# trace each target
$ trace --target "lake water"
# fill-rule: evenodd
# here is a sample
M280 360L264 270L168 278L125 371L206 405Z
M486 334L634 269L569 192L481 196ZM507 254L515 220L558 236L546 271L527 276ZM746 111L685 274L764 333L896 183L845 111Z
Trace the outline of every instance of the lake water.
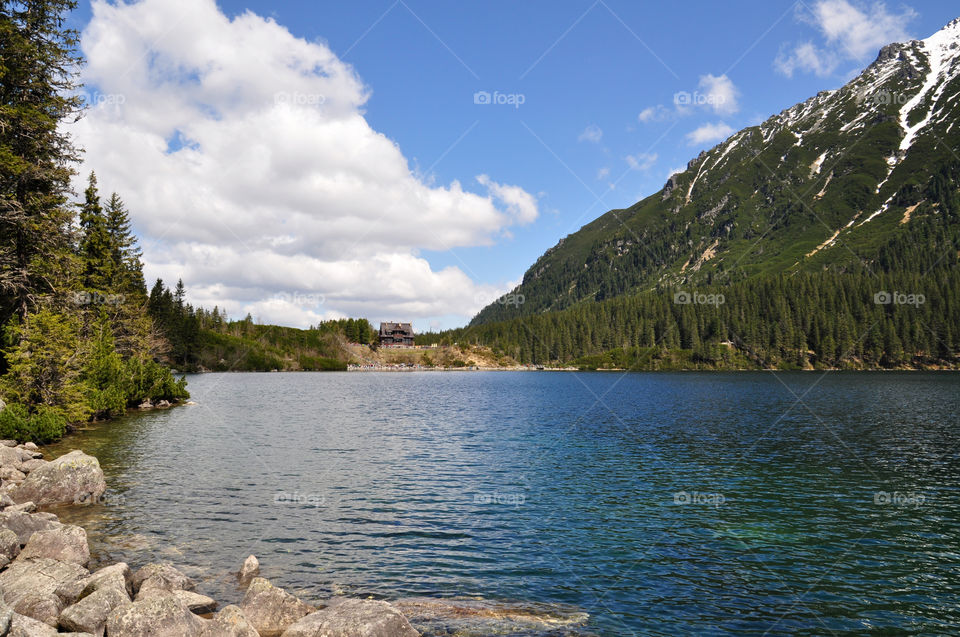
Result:
M172 560L200 581L199 590L227 604L241 599L230 575L249 553L259 556L264 576L310 601L340 594L396 599L414 596L472 598L590 616L585 624L532 625L503 634L545 635L804 634L940 634L957 630L960 619L960 375L944 373L677 373L422 372L394 373L208 374L188 377L196 405L137 415L78 434L50 450L54 456L77 446L99 457L110 487L102 504L60 513L87 526L98 560ZM444 624L422 620L417 626L429 634L454 634Z

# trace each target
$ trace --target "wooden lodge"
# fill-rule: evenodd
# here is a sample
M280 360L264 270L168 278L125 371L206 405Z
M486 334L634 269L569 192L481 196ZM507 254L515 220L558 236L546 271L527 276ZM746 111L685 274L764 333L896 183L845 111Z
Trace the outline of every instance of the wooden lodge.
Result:
M414 331L410 323L381 322L380 326L379 335L380 345L383 347L412 347L414 344Z

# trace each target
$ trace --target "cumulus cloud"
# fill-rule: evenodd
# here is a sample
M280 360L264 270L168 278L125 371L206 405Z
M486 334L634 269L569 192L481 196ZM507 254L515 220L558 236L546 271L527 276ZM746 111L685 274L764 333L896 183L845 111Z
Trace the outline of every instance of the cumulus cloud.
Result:
M586 141L594 143L598 143L602 140L603 133L602 129L598 126L594 124L590 124L585 129L578 137L578 141Z
M711 109L716 113L722 115L731 115L739 111L738 97L740 92L726 75L716 76L709 74L700 77L698 86L705 99L704 106Z
M663 104L659 105L648 107L641 111L638 115L638 121L641 123L647 123L666 119L669 115L669 111Z
M537 199L518 186L499 184L484 174L476 178L482 192L472 192L456 181L440 186L413 172L397 143L370 127L362 112L370 92L354 70L323 44L297 38L275 21L247 12L230 19L210 0L147 0L127 5L96 0L81 45L88 62L82 74L89 91L117 99L100 101L69 131L86 151L86 168L96 170L104 188L118 191L126 199L143 242L147 273L173 280L182 275L194 302L225 307L235 313L258 310L278 323L304 324L329 315L420 318L453 314L467 316L481 307L474 299L496 287L478 284L456 267L435 271L417 252L491 244L507 235L511 226L530 223L538 217Z
M639 154L626 156L625 159L630 169L638 171L646 171L654 165L658 158L658 154L641 153L637 153Z
M696 146L717 142L725 139L735 132L733 128L722 122L716 123L707 123L691 132L686 135L689 145Z
M876 2L870 5L853 3L848 0L818 0L810 11L799 14L800 21L808 23L819 31L823 41L820 45L808 41L782 49L774 64L777 70L789 77L798 71L824 76L832 74L841 63L851 61L864 62L886 44L909 39L907 24L918 15L912 8L906 7L899 13L890 13L883 2Z

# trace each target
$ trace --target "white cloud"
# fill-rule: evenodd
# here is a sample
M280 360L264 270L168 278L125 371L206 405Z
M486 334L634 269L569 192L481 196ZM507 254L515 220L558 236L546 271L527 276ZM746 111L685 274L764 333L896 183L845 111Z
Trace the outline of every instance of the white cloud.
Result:
M657 105L643 109L638 115L638 121L641 123L647 123L657 121L661 121L665 119L669 116L669 111L664 105Z
M603 167L598 170L596 178L598 181L606 179L610 175L610 171L609 167Z
M657 154L639 153L635 155L629 155L625 157L626 162L632 170L641 171L647 170L654 165L658 158Z
M594 143L598 143L602 140L603 132L599 126L590 123L578 137L578 141L586 141Z
M445 315L468 316L480 307L474 298L497 287L477 284L457 267L434 271L418 251L491 244L508 234L510 226L532 223L538 216L537 199L517 186L500 184L483 174L477 180L485 193L468 192L456 181L440 186L413 172L398 145L370 127L362 112L370 92L354 71L322 44L296 38L283 26L248 11L230 20L209 0L146 0L130 5L94 1L92 18L81 39L87 63L82 76L90 91L123 98L98 104L68 130L86 150L84 169L96 169L103 189L118 191L127 202L143 242L147 272L173 282L182 274L193 302L224 307L237 314L257 309L278 322L297 324L336 314L422 318ZM277 293L295 293L307 303L278 302Z
M821 33L824 43L821 47L808 41L781 52L774 63L776 69L790 78L797 71L812 73L821 76L831 75L843 61L864 62L886 44L909 39L907 24L918 15L911 7L904 7L901 13L890 13L883 2L875 2L869 6L844 0L818 0L809 13L800 14L800 20L814 26Z
M716 123L707 123L686 135L688 142L691 146L697 146L721 141L727 138L735 132L733 128L722 122Z
M726 75L716 76L709 74L700 76L699 87L705 97L705 106L710 108L716 113L722 115L731 115L739 111L739 102L738 104L739 91Z

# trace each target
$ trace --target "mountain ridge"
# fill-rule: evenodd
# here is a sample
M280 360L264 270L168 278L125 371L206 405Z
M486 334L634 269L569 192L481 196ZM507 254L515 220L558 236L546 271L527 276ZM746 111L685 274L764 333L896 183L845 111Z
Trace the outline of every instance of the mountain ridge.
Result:
M685 171L672 175L661 190L625 209L611 210L551 247L529 268L511 298L524 297L524 305L493 302L471 321L475 325L559 310L590 300L601 300L671 285L696 285L747 279L760 274L822 271L853 272L900 269L918 272L935 264L929 251L947 253L953 245L943 238L909 249L910 257L891 264L891 254L903 252L910 230L922 227L939 237L949 216L945 214L960 174L960 157L948 141L960 117L960 17L926 39L887 45L861 74L839 89L824 91L730 137L690 161Z

